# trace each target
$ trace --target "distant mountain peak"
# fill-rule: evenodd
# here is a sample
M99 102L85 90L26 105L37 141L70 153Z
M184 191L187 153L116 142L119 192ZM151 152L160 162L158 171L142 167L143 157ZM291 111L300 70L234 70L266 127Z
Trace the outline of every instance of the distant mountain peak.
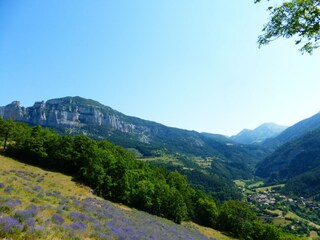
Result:
M268 123L264 123L256 128L252 130L248 129L244 129L236 135L232 136L231 135L231 139L237 142L247 144L258 143L263 141L268 138L276 137L278 135L287 128L286 126L282 126L271 122L266 122Z
M263 144L270 149L275 149L285 143L293 140L298 138L311 131L320 127L320 112L319 112L314 115L310 117L300 121L292 126L286 129L277 136L271 139L266 139L266 140Z

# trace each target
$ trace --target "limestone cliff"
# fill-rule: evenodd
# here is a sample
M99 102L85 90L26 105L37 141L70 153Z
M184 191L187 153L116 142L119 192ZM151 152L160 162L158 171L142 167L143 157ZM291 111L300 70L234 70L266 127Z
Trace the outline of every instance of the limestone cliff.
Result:
M176 128L168 127L158 123L124 115L117 111L96 101L79 97L64 97L35 103L32 107L22 107L19 102L15 101L4 107L0 108L0 113L4 119L9 119L23 122L33 125L40 125L54 129L62 133L73 134L73 135L81 133L96 139L106 139L116 144L126 148L134 148L144 156L153 156L163 152L172 153L181 153L205 157L207 156L214 157L215 161L219 161L219 169L223 166L231 171L232 166L224 166L230 163L235 162L242 167L241 174L248 175L252 168L247 166L251 165L264 157L266 153L263 149L252 147L248 149L244 146L236 144L229 139L223 136L209 137L195 131L190 131Z
M15 101L10 104L4 107L3 108L3 118L8 120L23 121L25 120L26 113L26 109L25 108L20 106L20 102L19 101Z
M120 145L129 147L133 146L137 146L137 142L145 144L153 143L158 145L160 141L163 149L173 148L172 141L179 146L176 142L176 137L182 141L195 147L201 147L205 144L202 138L197 132L171 128L154 122L148 121L134 117L127 116L115 110L96 101L79 97L64 97L41 102L37 102L31 107L26 108L21 106L19 101L15 101L8 105L2 108L2 115L4 119L9 119L28 123L34 125L40 125L60 130L67 133L82 133L100 139L108 139Z
M137 132L137 126L127 121L126 120L126 116L110 108L92 100L89 100L78 97L65 97L67 98L52 99L45 102L37 102L31 107L25 108L21 106L19 101L15 101L8 105L2 108L1 114L4 119L9 119L37 125L37 124L49 127L62 127L60 126L69 127L81 127L89 125L99 126L103 126L126 133L139 133L142 129Z

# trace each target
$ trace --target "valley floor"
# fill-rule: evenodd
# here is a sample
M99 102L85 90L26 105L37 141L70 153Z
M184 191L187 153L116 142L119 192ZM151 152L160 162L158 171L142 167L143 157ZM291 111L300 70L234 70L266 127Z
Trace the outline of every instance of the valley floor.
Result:
M281 188L284 187L284 184L269 186L264 186L264 181L255 181L257 182L236 180L235 182L240 189L242 190L243 194L249 203L251 203L262 220L266 222L272 222L276 225L280 226L288 232L302 236L307 236L311 239L317 238L320 233L320 203L304 198L301 196L287 196L281 193Z

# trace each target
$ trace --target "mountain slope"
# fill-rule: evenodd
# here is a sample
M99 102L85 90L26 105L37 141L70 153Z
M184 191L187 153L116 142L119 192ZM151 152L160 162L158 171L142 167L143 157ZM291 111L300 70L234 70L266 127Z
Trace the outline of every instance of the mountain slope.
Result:
M256 174L262 177L268 177L272 174L276 174L278 178L284 179L293 177L305 172L313 169L320 166L320 128L319 128L293 141L287 143L278 148L274 153L269 156L257 165L257 169Z
M266 139L262 144L263 146L268 148L271 149L275 149L285 143L300 137L305 134L319 127L320 127L320 113L318 113L308 118L303 120L297 123L290 127L285 130L275 138Z
M236 142L247 144L259 143L265 140L265 139L275 137L285 130L288 127L278 125L273 123L265 123L252 130L246 129L243 130L239 133L237 135L231 136L231 139L235 141Z
M116 144L126 148L135 148L144 156L156 155L160 151L170 153L179 153L188 154L205 157L206 156L214 156L224 167L225 163L235 162L244 166L242 171L243 175L252 174L252 170L248 165L253 165L264 157L268 152L258 147L248 147L235 143L231 141L227 142L224 136L213 138L197 132L168 127L161 124L133 117L127 116L95 101L78 97L66 97L64 98L52 99L45 102L36 102L33 107L24 108L16 101L4 107L2 115L6 119L10 119L36 125L38 124L47 127L53 128L63 133L76 134L82 133L96 139L107 139Z
M4 239L161 239L210 239L199 232L190 228L202 228L193 224L187 228L162 218L158 217L117 204L102 199L93 195L91 189L80 184L73 182L71 177L55 172L45 171L39 168L24 164L11 159L0 156L0 209L1 213L0 220L0 237ZM219 233L216 231L206 235L214 236Z
M284 190L290 192L300 193L302 192L306 195L311 196L315 191L315 189L320 189L320 182L314 179L318 179L317 173L319 173L320 165L320 127L299 138L282 145L272 154L262 161L257 165L256 174L261 177L270 178L271 181L283 181L287 182L286 186ZM299 190L299 186L304 188Z
M313 200L320 201L320 167L311 170L294 177L288 181L283 189L284 192L288 194L294 194L300 196L307 197L311 197L315 199Z

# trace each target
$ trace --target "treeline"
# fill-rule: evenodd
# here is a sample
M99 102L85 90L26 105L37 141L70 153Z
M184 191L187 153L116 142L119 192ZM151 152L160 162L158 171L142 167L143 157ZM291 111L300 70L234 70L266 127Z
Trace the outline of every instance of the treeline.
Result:
M285 235L277 228L272 225L266 225L261 223L256 215L246 204L239 201L227 201L220 206L216 203L215 199L201 191L192 188L185 177L176 171L172 172L135 159L132 154L124 149L104 140L98 141L93 140L83 135L73 137L66 135L60 135L50 130L37 126L31 128L22 123L4 120L0 118L0 139L3 143L3 148L6 154L28 163L74 175L78 179L91 187L97 195L113 201L120 202L132 207L160 216L164 217L179 223L186 220L191 220L200 224L218 229L229 233L233 236L242 239L295 239L295 237Z
M215 198L219 202L223 202L229 200L240 200L244 197L241 192L230 179L224 178L216 174L210 173L205 173L199 169L194 168L191 170L185 168L181 166L159 162L155 162L157 163L152 162L152 163L165 168L171 171L177 171L181 174L187 177L188 182L190 183L193 188L198 189L205 192Z

